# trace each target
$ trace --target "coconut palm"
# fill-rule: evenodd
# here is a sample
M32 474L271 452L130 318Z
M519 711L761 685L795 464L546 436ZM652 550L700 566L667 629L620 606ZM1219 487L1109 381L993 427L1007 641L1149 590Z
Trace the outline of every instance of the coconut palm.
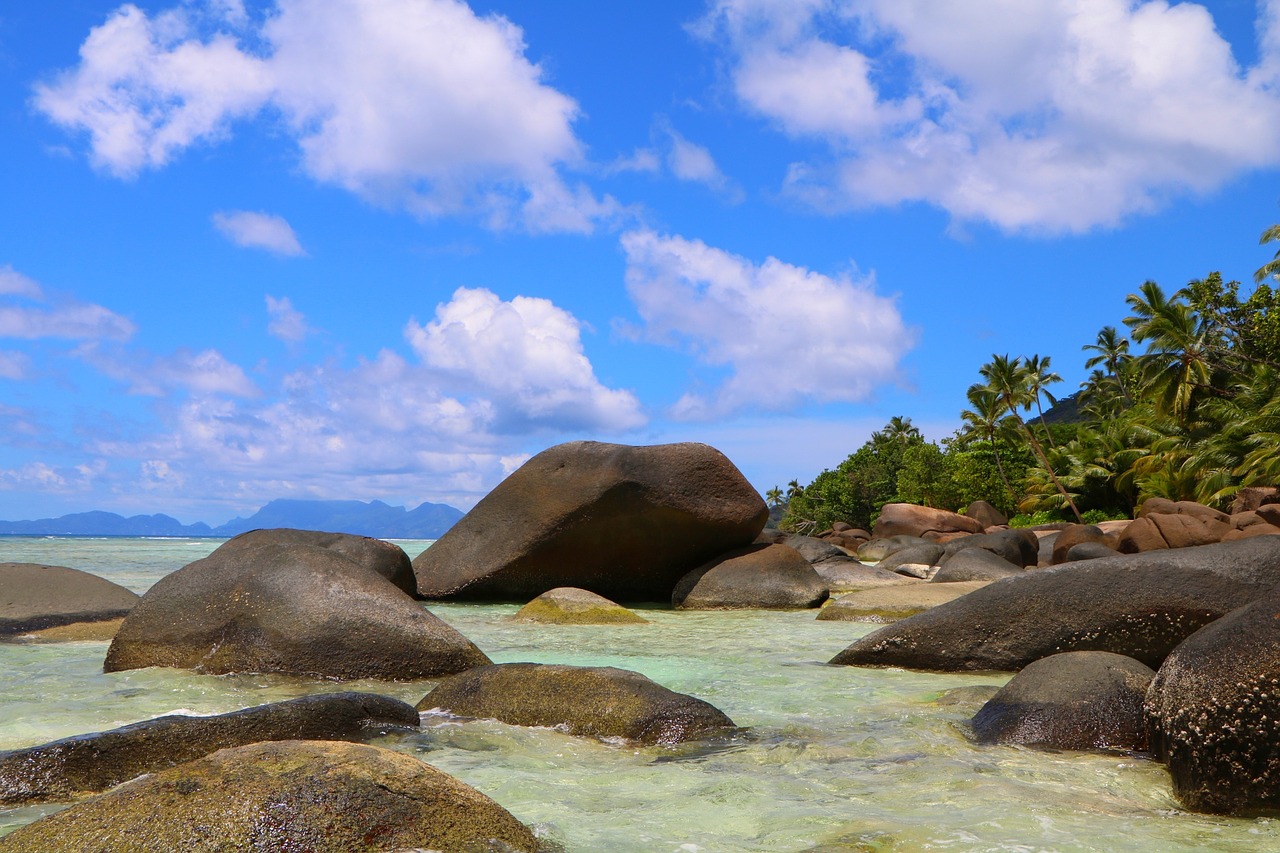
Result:
M770 507L775 507L780 506L783 502L783 492L778 486L774 486L765 493L766 500Z
M999 452L996 437L1003 429L1006 412L998 394L990 388L981 384L973 384L966 392L971 408L961 411L961 418L964 424L963 433L967 435L977 435L989 442L1000 478L1011 500L1016 499L1016 494L1007 478Z
M1212 335L1188 304L1179 300L1179 293L1169 299L1156 282L1148 281L1140 287L1140 294L1130 294L1125 298L1134 315L1124 319L1124 323L1132 329L1134 341L1147 342L1147 349L1139 359L1139 376L1143 390L1151 396L1160 411L1169 413L1185 423L1190 421L1195 404L1203 391L1212 387Z
M1255 283L1260 283L1268 277L1280 280L1280 250L1277 250L1275 257L1257 270L1254 275ZM1260 237L1259 244L1264 245L1271 242L1280 242L1280 224L1275 224L1263 231Z
M1056 444L1045 420L1040 400L1041 396L1047 398L1051 405L1056 405L1057 399L1046 389L1047 385L1062 381L1062 376L1050 370L1050 356L1033 355L1024 360L1023 366L1027 388L1031 401L1023 405L1029 412L1032 402L1035 405L1041 425L1051 446L1057 448Z
M1054 486L1078 521L1082 520L1076 504L1056 474L1042 446L1018 413L1018 409L1028 404L1032 395L1027 371L1021 358L1010 359L1008 355L1001 356L993 354L992 361L980 367L980 372L987 381L987 385L996 395L1014 420L1015 425L1020 428Z
M1128 339L1120 335L1115 327L1110 325L1102 327L1097 336L1096 343L1083 345L1082 350L1098 353L1085 361L1085 368L1095 368L1101 365L1105 367L1108 375L1115 377L1126 403L1130 403L1131 399L1123 381L1122 370L1131 360L1129 353L1130 344Z

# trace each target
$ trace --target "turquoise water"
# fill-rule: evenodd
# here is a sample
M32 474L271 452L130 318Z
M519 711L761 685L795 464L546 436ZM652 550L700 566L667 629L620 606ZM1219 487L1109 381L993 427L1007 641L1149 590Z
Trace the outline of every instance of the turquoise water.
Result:
M463 632L497 661L530 661L617 666L636 670L671 688L704 698L730 715L747 733L723 742L681 749L612 744L484 721L460 723L427 716L422 733L385 739L381 745L414 754L483 791L570 853L582 851L880 851L1267 851L1280 848L1280 821L1214 818L1184 813L1171 797L1166 771L1156 763L1124 755L1052 753L1009 747L979 747L968 742L965 725L982 700L949 690L1004 683L1003 675L943 675L826 666L822 663L872 627L814 620L812 613L645 611L652 625L548 627L509 622L512 606L432 605L431 610ZM102 674L106 642L0 646L0 750L18 747L179 711L214 713L335 688L332 682L270 676L203 676L165 669ZM219 540L0 538L0 560L68 565L102 575L141 592L168 572L209 553ZM363 681L343 684L417 702L434 683ZM0 834L60 807L44 806L0 812ZM412 557L430 543L399 542Z

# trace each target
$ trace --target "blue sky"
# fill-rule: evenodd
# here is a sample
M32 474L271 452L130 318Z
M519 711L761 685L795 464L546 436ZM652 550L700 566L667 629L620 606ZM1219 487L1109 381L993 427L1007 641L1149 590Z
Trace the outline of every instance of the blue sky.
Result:
M0 519L34 518L96 508L219 523L277 497L446 502L466 509L527 456L560 441L582 438L640 444L694 440L720 447L762 491L835 465L893 415L907 415L936 440L957 428L966 388L993 353L1049 355L1067 394L1084 378L1082 346L1124 315L1124 297L1150 277L1171 290L1213 270L1245 282L1273 253L1256 238L1280 213L1280 3L971 0L738 0L634 3L419 0L179 0L130 4L64 0L4 5L0 21Z

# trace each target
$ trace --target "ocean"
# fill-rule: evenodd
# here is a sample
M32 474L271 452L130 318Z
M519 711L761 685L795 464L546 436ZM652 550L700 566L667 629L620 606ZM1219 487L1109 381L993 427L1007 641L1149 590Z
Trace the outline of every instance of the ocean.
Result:
M825 661L875 626L815 621L813 612L681 612L643 609L651 625L542 627L510 622L514 605L429 605L498 662L528 661L623 667L713 703L745 730L727 741L682 748L639 747L484 721L460 722L425 716L422 733L384 738L379 744L420 758L478 788L568 853L791 851L1272 851L1280 848L1280 820L1217 818L1187 813L1176 805L1164 767L1141 757L1122 754L1084 754L974 745L967 736L967 721L981 704L973 688L1003 684L1008 674L933 674L826 666ZM267 675L206 676L162 668L103 674L104 641L57 644L0 644L0 749L18 748L175 712L210 714L337 688L367 690L417 703L434 682L327 681ZM222 540L0 537L0 560L78 567L142 593L161 576L209 553ZM0 811L0 835L63 806L44 805ZM402 541L411 558L430 542Z

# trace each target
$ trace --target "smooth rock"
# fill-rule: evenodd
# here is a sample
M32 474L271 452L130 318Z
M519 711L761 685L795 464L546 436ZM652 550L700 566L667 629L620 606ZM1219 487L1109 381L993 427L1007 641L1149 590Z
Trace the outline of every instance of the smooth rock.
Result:
M910 575L916 577L923 577L930 573L920 574L913 570L899 571L902 567L913 565L920 565L928 568L934 566L944 553L944 547L935 543L926 542L921 544L911 546L894 551L876 564L876 568Z
M511 725L561 728L571 734L603 738L621 738L646 744L670 744L701 739L735 727L731 719L705 701L667 689L636 672L608 667L588 667L527 663L513 663L480 667L445 679L416 705L422 712L441 711L458 716L498 720Z
M829 597L829 588L811 564L798 552L788 546L774 545L753 545L730 552L697 568L679 580L672 593L672 604L676 609L695 610L730 609L800 609L817 607Z
M411 596L417 593L416 583L411 560L399 546L383 540L358 535L286 528L269 528L249 531L228 540L216 549L212 554L226 554L234 550L268 544L275 545L300 544L324 548L331 550L380 575Z
M866 565L849 557L839 558L835 557L813 564L813 568L823 580L832 594L850 592L877 587L920 583L918 579Z
M1145 750L1147 743L1143 706L1146 691L1156 672L1134 659L1106 652L1084 651L1052 655L1027 665L978 711L972 722L975 738L982 743L1018 744L1069 750L1119 749L1124 750Z
M1015 564L984 548L967 548L945 557L944 561L930 579L931 583L949 583L971 581L992 581L1019 574L1026 570L1023 566Z
M986 526L979 520L945 510L905 503L889 503L884 505L872 531L876 539L900 535L924 536L928 533L967 533L974 534L983 532Z
M0 564L0 637L9 637L43 629L76 623L102 622L122 618L133 608L140 598L137 594L121 586L91 574L68 567L6 562Z
M1120 552L1115 550L1100 542L1080 542L1070 547L1065 556L1065 562L1071 562L1120 556Z
M944 564L947 559L963 550L974 549L982 549L990 552L1019 567L1024 567L1037 565L1039 556L1039 539L1032 531L1025 529L1009 529L959 537L947 543L939 563Z
M225 749L202 758L143 777L27 825L0 839L0 850L10 853L82 853L86 851L369 851L378 850L493 851L536 851L539 845L530 831L492 799L415 757L376 747L339 742L292 740Z
M996 527L1008 525L1009 521L1006 515L1001 512L989 502L982 500L978 500L970 503L963 514L982 523L985 528Z
M442 537L413 561L420 593L431 599L528 600L559 585L583 588L617 601L667 601L676 582L692 569L728 551L750 544L764 527L769 512L759 494L725 456L707 445L693 443L636 447L590 442L574 442L553 447L533 457L496 487Z
M1068 562L1068 552L1073 546L1083 543L1093 543L1111 547L1115 545L1115 540L1110 541L1100 528L1095 525L1081 525L1077 524L1068 527L1058 533L1053 548L1051 563L1057 565Z
M515 621L557 624L647 624L648 620L612 601L589 591L570 587L560 587L547 592L525 605L512 617Z
M410 705L392 698L366 693L338 693L314 695L213 716L168 715L143 721L105 732L75 736L37 746L0 753L0 805L9 806L28 802L68 800L87 792L100 792L135 777L192 760L224 748L276 740L362 740L396 728L419 728L418 712Z
M161 579L142 598L123 623L109 648L104 669L109 672L152 666L187 668L214 674L237 672L276 672L336 678L431 678L490 662L483 652L389 581L329 549L306 545L264 545L233 549L193 563Z
M1238 542L1084 561L1028 572L993 583L962 598L884 628L856 641L833 659L831 663L944 671L1020 669L1033 661L1059 652L1083 650L1112 651L1156 667L1176 645L1206 624L1255 598L1280 582L1280 541L1274 537L1258 537Z

